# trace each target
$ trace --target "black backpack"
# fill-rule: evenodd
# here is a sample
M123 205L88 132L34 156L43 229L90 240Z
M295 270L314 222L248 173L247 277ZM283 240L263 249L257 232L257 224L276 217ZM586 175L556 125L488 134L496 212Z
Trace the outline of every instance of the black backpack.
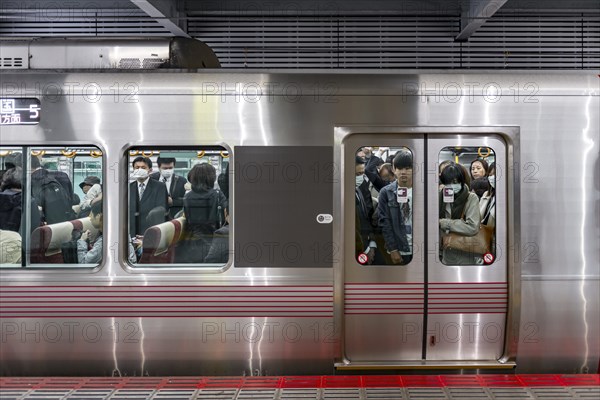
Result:
M71 207L71 200L69 199L65 189L56 179L51 173L46 173L42 180L38 190L34 195L43 209L45 220L47 224L53 224L68 221L75 218L75 214Z

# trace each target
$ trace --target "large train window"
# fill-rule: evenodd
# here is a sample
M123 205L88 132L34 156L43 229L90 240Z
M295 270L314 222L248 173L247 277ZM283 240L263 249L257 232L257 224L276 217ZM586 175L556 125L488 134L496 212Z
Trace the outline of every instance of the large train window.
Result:
M229 226L232 217L229 205L229 154L225 148L219 146L196 149L134 148L128 150L129 199L128 208L128 258L131 265L156 266L172 265L207 266L221 267L228 263L230 253Z
M403 147L392 148L376 147L362 147L356 152L355 171L355 241L355 255L358 262L364 265L406 265L413 259L413 237L412 233L413 219L413 155L410 149Z
M0 197L1 267L94 267L102 263L103 256L102 236L103 224L102 182L103 176L102 152L97 148L89 146L65 147L11 147L1 146L0 151L0 166L2 179Z
M495 191L496 184L495 179L496 172L494 151L488 147L446 147L439 152L439 210L440 260L447 265L469 265L490 264L495 258L495 206L496 202Z

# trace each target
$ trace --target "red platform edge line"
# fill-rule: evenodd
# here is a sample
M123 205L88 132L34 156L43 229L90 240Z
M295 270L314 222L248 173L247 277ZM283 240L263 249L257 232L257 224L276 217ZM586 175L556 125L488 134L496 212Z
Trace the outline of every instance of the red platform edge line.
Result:
M388 387L405 388L428 387L438 388L451 387L561 387L584 386L600 386L600 374L575 374L571 375L543 374L523 374L519 375L374 375L364 376L291 376L269 377L125 377L121 378L95 377L0 377L0 390L60 390L98 389L129 390L226 389L276 389L313 388L317 389L340 388L375 388Z

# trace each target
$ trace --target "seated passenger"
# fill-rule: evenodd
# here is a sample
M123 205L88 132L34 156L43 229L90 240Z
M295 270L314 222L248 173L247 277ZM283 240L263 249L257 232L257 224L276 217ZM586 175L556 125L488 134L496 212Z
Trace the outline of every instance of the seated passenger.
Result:
M440 192L439 203L439 222L440 232L442 236L450 233L455 233L464 236L474 236L478 233L481 219L479 209L479 200L476 194L470 192L466 183L465 170L458 164L451 162L443 171L441 177L441 181L445 188L452 188L453 194L452 201L444 201L445 194L444 191ZM446 249L442 248L442 260L444 264L459 265L472 265L477 263L477 257L480 256L470 252L466 252L454 249ZM440 244L444 241L440 239Z
M165 184L154 179L150 179L149 175L152 170L152 161L147 157L140 156L134 159L132 163L133 170L132 177L135 180L129 184L129 232L130 236L144 235L145 230L149 227L168 220L168 193Z
M412 157L412 153L406 149L402 149L397 152L393 161L393 169L396 180L382 189L379 198L379 225L383 232L386 250L390 255L392 263L404 265L409 263L412 258L412 170L413 166ZM406 191L406 197L408 201L399 203L398 188L404 188Z
M89 218L93 226L98 230L98 234L94 242L90 245L89 241L90 231L85 231L77 242L77 256L79 264L99 264L102 260L103 232L103 201L98 201L93 204L90 211Z
M208 254L215 231L221 227L224 221L223 210L227 205L227 200L221 191L214 189L216 178L216 169L208 163L202 163L194 166L188 174L188 180L191 185L191 191L185 194L183 202L186 221L186 228L176 253L176 262L181 263L202 263Z
M21 235L18 233L13 231L5 230L0 229L0 264L20 264L22 259L21 240Z
M84 194L83 200L79 203L79 218L89 215L90 210L92 201L96 199L102 192L101 181L99 177L95 176L88 176L78 185L82 190Z
M14 167L5 172L2 178L0 197L0 229L14 231L23 234L21 230L22 212L22 171L21 167ZM31 196L30 209L31 232L41 224L41 216L38 204L35 198Z
M224 207L224 211L226 224L222 227L216 230L213 236L210 248L206 257L203 263L210 263L223 264L227 263L229 256L229 233L230 215L228 211L228 207Z

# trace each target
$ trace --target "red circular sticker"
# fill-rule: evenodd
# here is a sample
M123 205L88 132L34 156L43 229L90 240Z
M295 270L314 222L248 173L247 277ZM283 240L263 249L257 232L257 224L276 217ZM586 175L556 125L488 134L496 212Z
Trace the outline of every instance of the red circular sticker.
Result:
M494 259L494 258L493 254L490 253L486 253L483 255L483 259L485 264L489 264L493 263Z
M362 253L358 255L357 259L359 263L363 265L367 263L368 261L368 255L366 253Z

